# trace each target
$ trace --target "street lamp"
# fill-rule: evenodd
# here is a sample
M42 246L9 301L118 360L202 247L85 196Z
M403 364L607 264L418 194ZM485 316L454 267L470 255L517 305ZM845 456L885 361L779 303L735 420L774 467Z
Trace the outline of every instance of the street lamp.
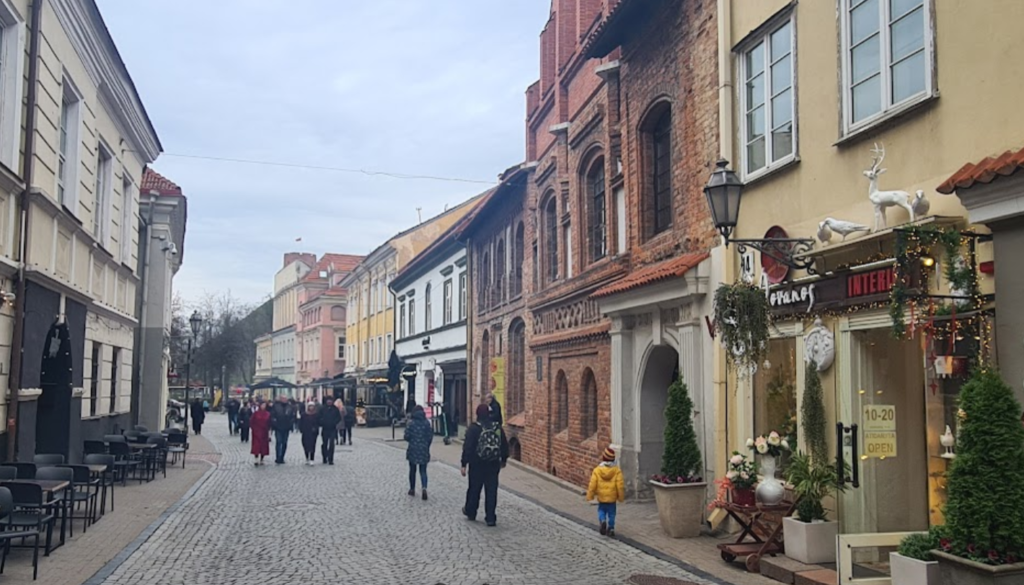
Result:
M796 256L809 252L813 248L814 240L809 238L730 239L737 225L744 184L732 169L728 169L729 161L720 158L704 190L715 227L722 236L727 247L731 243L736 243L740 254L745 253L748 247L755 249L778 262L791 268L805 270L810 274L818 274L814 268L814 260L806 257L800 258Z
M202 324L202 318L196 309L189 320L192 335L188 337L186 368L185 408L185 431L187 434L189 428L188 419L191 405L189 400L190 396L190 387L191 381L190 374L190 370L192 358L192 346L193 338L197 338L199 330Z

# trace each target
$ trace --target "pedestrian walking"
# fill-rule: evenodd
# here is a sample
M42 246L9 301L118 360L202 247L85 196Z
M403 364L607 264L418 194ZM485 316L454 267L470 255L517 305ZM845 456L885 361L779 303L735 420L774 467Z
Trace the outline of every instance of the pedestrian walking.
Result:
M252 413L250 420L250 425L252 436L251 453L256 460L255 465L263 465L263 461L264 457L269 455L270 432L271 426L271 415L267 407L267 403L261 402L258 409Z
M319 416L319 424L321 431L321 438L322 442L321 447L323 462L328 465L334 465L334 460L335 446L338 434L338 426L342 420L341 414L337 407L335 407L331 398L327 398L324 406L320 409Z
M251 416L252 416L254 409L254 403L251 402L241 407L238 414L238 426L241 442L245 443L249 441Z
M357 416L356 409L350 406L345 408L343 412L344 428L341 438L341 444L345 444L346 438L350 447L352 443L353 428L357 425ZM339 400L344 406L343 401Z
M229 434L233 435L240 430L239 429L238 417L241 406L237 399L231 398L226 404L226 411L228 416Z
M301 404L293 398L288 401L292 407L294 415L292 431L295 432L299 432L299 424L302 415L302 411Z
M197 397L190 406L190 415L192 419L192 424L193 432L198 435L201 435L201 429L205 419L205 411L203 407L203 402Z
M609 447L602 453L601 462L592 472L586 496L588 502L596 498L598 503L598 516L600 527L600 534L615 537L615 527L617 502L623 502L625 497L624 481L622 472L616 463L616 453L613 448Z
M270 411L271 417L271 425L275 432L275 463L283 465L287 449L289 434L294 426L296 418L296 412L286 396L280 395Z
M413 410L410 421L404 431L404 438L408 445L406 457L409 465L409 488L408 495L415 497L415 488L417 469L419 470L422 492L422 500L428 500L427 490L428 486L427 465L430 460L430 449L433 438L433 430L426 418L423 406L416 406Z
M488 393L486 396L486 403L489 410L490 420L495 421L499 426L503 425L503 416L501 404L498 402L493 393Z
M317 436L319 432L318 415L315 405L311 403L306 405L306 410L302 415L300 422L300 427L301 439L304 452L306 465L313 465Z
M468 474L469 482L466 499L462 512L468 519L475 520L478 512L481 488L484 492L485 504L485 519L487 526L495 526L498 483L500 470L505 467L508 456L508 441L500 424L490 419L490 410L487 404L479 404L476 409L476 422L468 429L463 446L461 462L461 472L464 478Z

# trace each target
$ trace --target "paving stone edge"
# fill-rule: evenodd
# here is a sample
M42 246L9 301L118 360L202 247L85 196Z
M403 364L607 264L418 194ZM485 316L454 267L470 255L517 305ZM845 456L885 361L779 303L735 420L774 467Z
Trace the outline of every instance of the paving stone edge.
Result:
M169 507L155 520L148 526L130 543L81 585L101 585L133 554L155 533L166 520L191 498L216 470L218 465L208 462L211 466L180 499Z

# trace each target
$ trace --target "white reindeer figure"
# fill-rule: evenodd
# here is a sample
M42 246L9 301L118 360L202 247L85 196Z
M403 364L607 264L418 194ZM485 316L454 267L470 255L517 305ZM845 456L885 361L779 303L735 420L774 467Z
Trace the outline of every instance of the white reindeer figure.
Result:
M910 216L911 223L916 220L916 213L911 203L912 199L908 192L899 190L879 191L877 177L888 170L880 167L885 155L885 148L875 143L872 151L875 155L870 169L862 172L870 180L869 191L869 199L874 206L875 216L874 231L887 227L886 209L893 206L899 206L906 210Z

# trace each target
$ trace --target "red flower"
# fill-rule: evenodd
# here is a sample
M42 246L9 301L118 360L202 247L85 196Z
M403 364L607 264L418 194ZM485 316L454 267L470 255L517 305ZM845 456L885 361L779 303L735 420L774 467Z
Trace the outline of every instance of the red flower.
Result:
M942 538L939 543L942 550L946 552L950 552L952 548L951 542L949 538Z
M1016 555L1012 553L1008 553L1006 556L1006 563L1011 564L1018 562L1018 559Z
M967 552L971 555L975 555L976 553L976 546L973 544L968 544L966 548Z
M1000 556L998 552L994 549L990 549L987 556L989 561L995 564L999 562Z

